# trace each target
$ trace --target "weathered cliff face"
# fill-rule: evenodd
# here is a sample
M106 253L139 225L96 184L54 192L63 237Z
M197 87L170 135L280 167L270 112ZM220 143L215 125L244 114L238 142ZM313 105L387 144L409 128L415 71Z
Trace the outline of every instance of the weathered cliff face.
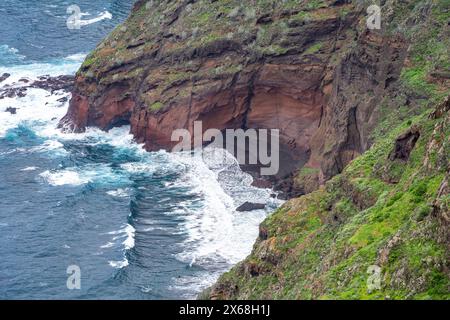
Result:
M350 49L333 73L333 79L321 124L310 144L312 153L309 161L327 162L321 165L323 176L343 171L320 187L311 180L311 174L304 168L296 178L298 184L315 192L291 200L262 223L259 236L251 254L202 294L200 298L213 299L449 299L450 285L449 199L450 111L449 53L450 41L449 33L450 7L448 1L401 1L384 1L382 7L384 26L381 33L361 32L357 39L357 46ZM327 143L322 143L314 137L322 137Z
M130 18L115 30L86 60L77 76L76 87L68 114L60 124L70 130L83 131L87 125L106 129L129 122L132 132L138 141L143 142L148 150L169 149L176 143L170 140L173 130L184 128L192 131L194 121L203 120L203 129L264 128L280 130L281 154L281 170L278 179L288 176L295 177L302 167L308 167L308 179L318 185L342 170L349 162L370 146L369 135L377 118L376 110L384 94L398 77L404 61L407 44L401 36L389 36L365 30L365 7L348 1L252 1L245 5L238 1L137 1ZM301 182L294 184L289 180L278 185L292 196L306 191Z

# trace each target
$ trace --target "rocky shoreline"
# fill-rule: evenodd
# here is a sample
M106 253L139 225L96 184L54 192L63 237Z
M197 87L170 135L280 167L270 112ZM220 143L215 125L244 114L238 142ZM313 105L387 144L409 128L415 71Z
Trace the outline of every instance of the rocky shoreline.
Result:
M0 99L20 97L19 98L26 97L28 89L42 89L52 93L56 91L62 90L67 92L71 92L73 90L75 77L70 75L62 75L54 77L47 75L40 76L36 79L22 78L15 82L9 84L1 85L1 83L10 77L11 75L5 72L0 78L0 95ZM67 100L60 102L67 102Z

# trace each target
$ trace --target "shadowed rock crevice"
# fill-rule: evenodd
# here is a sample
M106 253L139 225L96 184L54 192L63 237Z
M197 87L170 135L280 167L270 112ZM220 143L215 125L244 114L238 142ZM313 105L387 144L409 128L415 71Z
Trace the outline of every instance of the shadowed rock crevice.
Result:
M400 136L396 139L394 148L391 152L389 156L389 160L393 161L397 159L404 161L408 160L411 152L420 136L420 131L416 128L412 128L405 133Z

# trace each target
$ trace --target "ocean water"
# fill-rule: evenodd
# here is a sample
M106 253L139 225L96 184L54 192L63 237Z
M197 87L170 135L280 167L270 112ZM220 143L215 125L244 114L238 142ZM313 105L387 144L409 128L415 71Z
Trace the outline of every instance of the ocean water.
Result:
M91 127L83 134L63 133L56 129L58 121L66 112L68 104L57 101L70 94L63 92L50 93L40 89L29 89L24 98L7 98L0 100L0 299L191 299L216 280L219 275L249 254L258 233L258 224L281 203L271 197L272 191L251 187L252 177L241 171L234 158L219 150L206 150L203 154L169 153L162 151L150 153L134 142L127 126L104 132ZM132 1L99 1L77 0L86 20L111 13L113 19L104 19L75 31L66 28L68 1L23 1L1 0L0 5L0 75L7 71L12 75L0 87L14 83L23 77L34 79L41 75L74 74L85 56L116 25L125 19L132 5ZM77 265L81 271L81 290L67 289L67 267ZM246 201L267 203L266 210L237 213L235 208ZM4 111L9 107L17 108L17 115Z

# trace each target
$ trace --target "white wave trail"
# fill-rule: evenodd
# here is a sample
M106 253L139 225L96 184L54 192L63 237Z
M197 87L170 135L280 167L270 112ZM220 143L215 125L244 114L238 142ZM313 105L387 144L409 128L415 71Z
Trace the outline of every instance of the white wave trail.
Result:
M134 248L135 244L135 233L136 231L134 227L128 224L122 228L116 231L109 232L108 234L113 235L112 241L101 247L104 248L113 247L114 241L121 240L125 238L122 243L125 251ZM120 269L125 267L129 265L129 263L125 252L124 257L122 261L109 261L109 264L111 267Z
M90 181L89 180L81 178L77 172L73 170L66 170L55 172L53 173L47 170L39 175L46 180L50 185L54 186L58 186L69 185L76 186L84 184Z
M112 17L113 17L111 13L107 11L103 11L105 12L101 12L98 17L90 19L84 20L80 20L80 26L84 26L89 25L94 23L99 22L106 19L112 19ZM84 15L88 15L90 14L86 14Z

